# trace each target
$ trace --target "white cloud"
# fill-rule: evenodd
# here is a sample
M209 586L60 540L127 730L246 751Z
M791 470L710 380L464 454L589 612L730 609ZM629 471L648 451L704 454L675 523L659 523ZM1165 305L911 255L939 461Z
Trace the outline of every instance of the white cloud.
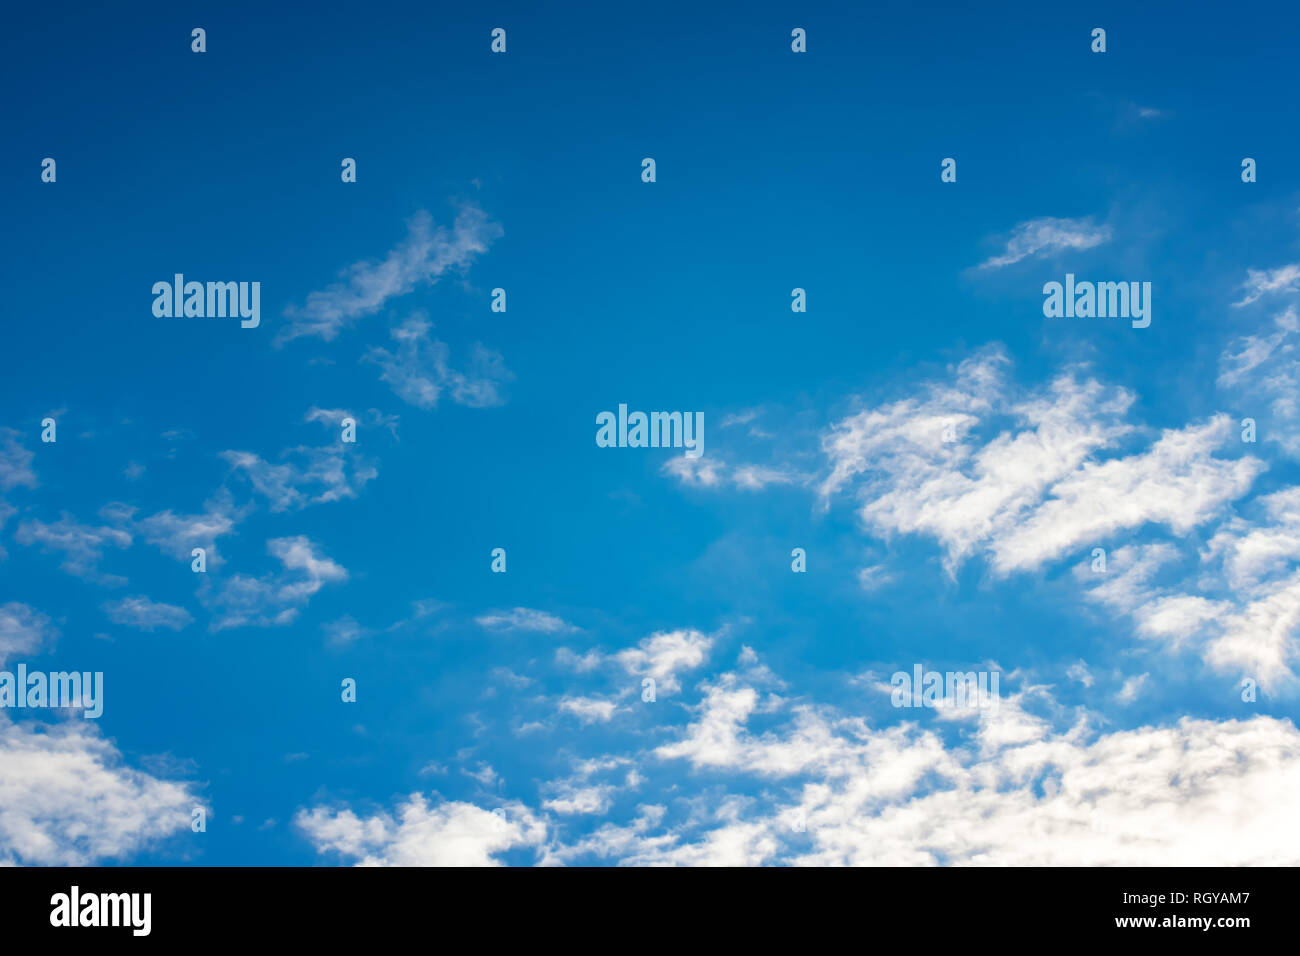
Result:
M565 696L558 705L560 711L573 714L584 724L609 722L618 710L616 703L612 700L590 697Z
M680 691L679 673L700 667L706 659L714 643L713 638L690 628L664 632L658 632L640 641L636 647L623 650L612 655L612 659L630 675L653 678L656 682L657 693L670 694Z
M37 479L32 466L35 454L20 443L21 433L11 428L2 428L0 432L0 492L4 492L20 486L32 488L37 487Z
M757 734L746 726L758 709L758 692L727 674L707 691L697 718L678 739L655 750L662 759L685 760L696 769L756 776L768 782L764 790L779 792L773 781L789 781L788 798L750 804L737 801L716 814L723 825L688 835L683 827L660 836L645 828L618 847L622 862L750 865L767 862L824 865L1293 865L1300 860L1300 835L1285 796L1300 784L1300 734L1292 723L1266 717L1218 722L1185 718L1174 725L1095 734L1088 714L1060 732L1026 709L1030 696L1015 694L995 713L982 714L970 743L947 747L938 735L911 722L875 730L858 718L803 704L786 705L786 723Z
M340 618L328 623L323 626L327 643L335 647L342 647L350 645L365 637L371 636L374 632L370 629L361 625L350 615L345 615Z
M550 795L542 804L544 808L562 815L604 815L611 808L613 796L622 789L637 787L642 781L634 769L628 773L623 784L593 782L593 776L621 771L630 761L622 757L577 761L574 774L568 778L548 783L542 788Z
M1260 440L1276 442L1291 457L1300 459L1300 344L1300 317L1293 303L1272 319L1273 330L1267 333L1248 335L1235 340L1221 355L1218 386L1231 391L1245 416L1257 419L1257 433Z
M1233 305L1239 307L1254 303L1264 296L1284 292L1294 292L1300 289L1300 264L1289 264L1273 269L1248 269L1248 277L1242 287L1245 291L1245 297Z
M500 387L514 378L500 354L477 344L472 347L467 371L450 368L450 349L446 343L431 337L431 324L418 314L393 328L390 334L395 343L394 351L372 346L362 361L378 365L381 370L380 379L389 385L395 394L408 403L427 410L435 408L443 393L448 393L456 404L476 408L491 407L505 403Z
M1050 497L1013 528L1003 531L993 542L994 565L1001 573L1035 567L1085 543L1103 542L1112 534L1153 522L1163 524L1180 536L1222 514L1227 504L1245 494L1266 465L1256 458L1220 459L1211 456L1236 438L1234 423L1224 414L1203 424L1168 430L1145 452L1107 462L1086 462L1050 487Z
M47 616L25 604L13 602L0 605L0 666L13 657L36 653L57 638L58 633Z
M661 467L662 472L675 478L681 483L688 486L711 488L720 486L725 480L726 465L720 459L703 457L690 458L683 455L672 457L666 460Z
M318 551L318 546L302 535L268 540L266 549L284 565L280 572L258 578L238 574L229 579L218 589L209 588L200 592L200 600L216 613L209 627L211 631L244 626L280 626L292 623L301 607L325 585L348 580L348 571Z
M204 512L196 514L178 514L169 509L132 523L131 529L140 535L145 541L165 554L178 560L190 562L193 548L204 548L206 565L213 570L222 564L216 543L218 538L233 533L238 521L244 516L244 511L234 508L229 492L223 488L209 501L204 504Z
M1094 224L1090 218L1078 219L1044 217L1020 223L1013 229L1002 254L990 258L979 265L981 269L1000 268L1040 254L1048 254L1062 250L1083 250L1095 247L1110 240L1112 235L1110 226Z
M516 607L508 611L494 611L474 618L478 625L489 630L508 632L513 631L528 631L550 634L571 633L579 629L556 616L539 610L522 607Z
M1021 688L945 741L942 714L927 714L879 728L858 715L806 701L762 695L745 674L726 673L708 684L690 722L644 756L649 769L662 768L672 804L686 812L670 818L666 806L646 801L629 823L608 823L571 841L523 804L514 804L502 820L466 803L430 805L416 795L389 813L360 817L348 809L302 811L298 823L321 852L338 852L365 864L421 865L498 862L498 853L513 847L534 847L540 864L582 862L591 857L634 865L1258 865L1300 864L1300 827L1292 817L1289 797L1300 785L1300 734L1292 722L1259 715L1247 720L1180 719L1176 723L1105 732L1099 714L1065 710L1042 688ZM635 762L628 756L605 755L578 761L574 775L541 785L541 808L564 818L607 814L619 790L655 784L634 768L621 786L611 777ZM672 765L684 762L703 785L688 791Z
M16 542L27 546L39 545L43 553L62 552L63 558L60 567L66 573L108 586L119 586L127 580L119 576L101 574L98 567L105 547L128 548L132 543L131 535L117 528L82 525L67 512L63 512L59 521L52 524L33 519L24 521L17 527L14 538Z
M355 498L366 483L379 475L377 468L350 444L336 442L322 447L301 446L285 450L280 457L287 459L283 464L271 464L252 452L230 450L221 452L220 456L235 471L246 475L255 492L266 498L272 512L295 510L317 504Z
M103 604L103 609L111 621L117 624L151 632L160 627L178 631L189 625L194 618L184 608L152 601L146 596L138 595Z
M545 808L563 815L597 815L607 813L611 804L611 795L617 788L607 784L562 789L559 794L542 802Z
M1126 679L1121 689L1116 695L1116 699L1123 704L1129 704L1137 700L1148 683L1150 674L1144 673Z
M1133 618L1139 636L1162 643L1170 652L1197 651L1211 671L1254 679L1267 691L1288 692L1296 688L1296 666L1300 661L1300 487L1291 487L1259 498L1249 506L1259 514L1254 520L1236 517L1222 524L1199 555L1199 566L1180 574L1163 573L1168 583L1155 585L1155 577L1180 561L1180 552L1170 544L1158 543L1120 548L1110 554L1108 573L1086 591L1091 598ZM1079 572L1084 581L1093 576Z
M756 419L760 413L760 409L756 408L751 408L735 413L727 414L722 420L719 427L723 429L740 425L747 425Z
M89 722L78 720L50 725L18 724L0 716L0 863L47 866L84 866L110 859L122 859L179 832L189 832L192 808L203 803L187 783L164 780L121 765L121 755Z
M648 677L654 680L657 695L678 693L681 689L679 674L701 667L714 645L714 638L693 629L679 629L673 631L657 632L639 641L637 645L608 655L595 648L580 656L565 646L557 650L556 659L559 664L580 673L588 673L611 663L639 681ZM600 709L592 713L613 715L612 703L608 708L602 701ZM585 706L573 703L567 709Z
M1091 687L1095 681L1087 665L1086 661L1080 659L1070 666L1067 672L1067 676L1071 679L1080 683L1086 688Z
M1244 494L1265 465L1256 458L1219 459L1213 456L1236 436L1227 415L1164 432L1146 451L1099 462L1098 454L1113 448L1135 430L1123 419L1134 399L1130 393L1070 374L1059 376L1043 389L1018 394L1004 379L1005 359L999 351L986 351L960 364L953 387L929 384L920 396L856 413L834 425L822 441L830 469L822 485L823 500L851 485L862 502L858 515L873 532L929 535L944 546L949 573L974 554L983 552L999 575L1036 568L1080 546L1104 542L1110 535L1156 522L1181 534L1222 514L1227 504ZM987 440L978 437L979 425L1009 419L1012 425Z
M359 427L384 428L396 439L398 435L399 416L395 414L386 414L374 408L369 409L363 414L357 414L345 409L327 409L311 406L305 414L304 421L318 423L341 434L343 419L351 418Z
M872 592L888 586L896 580L896 574L883 564L876 564L859 569L857 577L860 586L863 591Z
M689 458L683 455L670 458L661 466L661 472L674 478L681 484L689 487L712 488L721 488L729 485L742 490L759 491L773 485L803 485L809 480L809 476L790 469L752 464L729 466L721 459L714 457Z
M349 808L338 810L322 807L299 811L294 822L320 852L335 852L364 866L482 866L501 865L496 855L515 848L539 847L547 837L545 824L520 803L504 804L499 815L468 803L447 801L432 805L421 794L412 794L392 815L380 812L368 817L360 817Z
M461 209L450 231L443 227L434 228L432 216L422 211L409 221L407 238L393 248L382 262L358 262L344 272L344 280L321 291L312 292L302 307L291 307L284 312L290 323L276 338L277 345L301 336L318 336L329 342L356 319L379 311L390 299L407 294L421 284L433 284L450 271L465 271L504 231L476 206L470 205Z

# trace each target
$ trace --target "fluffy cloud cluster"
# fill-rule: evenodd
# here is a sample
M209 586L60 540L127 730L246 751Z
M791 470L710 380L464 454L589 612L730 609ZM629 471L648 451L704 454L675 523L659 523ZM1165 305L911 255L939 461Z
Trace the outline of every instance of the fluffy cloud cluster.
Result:
M50 726L14 723L0 715L0 863L51 866L87 865L134 854L165 838L189 829L192 808L202 803L187 783L163 780L122 765L120 754L90 722L75 720Z
M1102 733L1100 716L1085 710L1067 712L1041 687L1022 687L995 710L980 711L955 734L938 713L879 727L862 715L771 692L775 680L746 648L739 669L706 680L686 726L658 727L660 742L575 761L574 774L542 785L538 811L518 804L498 816L467 803L431 802L415 794L390 812L359 816L348 808L317 807L298 813L298 827L322 853L339 853L360 863L410 865L493 864L505 850L531 847L542 864L609 862L631 865L1292 865L1300 862L1300 835L1286 796L1300 786L1300 733L1291 722L1262 716L1218 721L1184 718L1177 722ZM619 795L633 789L647 796L625 822L608 822L570 838L567 822L608 815ZM676 771L683 766L690 774L688 787Z
M1217 457L1237 435L1226 415L1164 432L1144 450L1119 457L1101 458L1136 430L1124 419L1134 396L1073 373L1058 377L1041 390L1021 392L1005 381L1006 357L994 349L960 363L953 384L930 384L920 396L861 411L832 426L822 444L830 470L820 489L824 500L849 488L863 502L858 513L867 528L885 536L900 533L932 536L944 547L949 570L982 552L998 575L1034 569L1082 547L1106 543L1112 535L1156 522L1180 535L1223 514L1228 504L1246 493L1265 464L1252 456Z
M545 824L520 803L506 804L495 813L468 803L445 801L432 803L420 794L413 794L391 814L381 812L364 818L349 809L338 810L322 807L299 811L294 823L321 852L335 853L366 866L473 866L498 865L497 854L516 848L538 847L546 838Z
M1215 671L1253 680L1269 691L1292 691L1296 681L1294 668L1300 660L1300 488L1292 487L1258 498L1251 506L1254 518L1236 517L1222 524L1195 560L1192 568L1163 583L1154 582L1163 570L1185 562L1181 551L1164 542L1125 547L1111 555L1109 575L1089 588L1090 597L1132 617L1139 635L1165 644L1172 652L1195 648Z

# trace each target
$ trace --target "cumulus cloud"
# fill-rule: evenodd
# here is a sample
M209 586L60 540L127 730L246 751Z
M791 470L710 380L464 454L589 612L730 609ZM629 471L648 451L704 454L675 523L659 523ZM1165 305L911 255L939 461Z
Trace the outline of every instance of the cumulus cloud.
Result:
M599 775L622 770L630 761L619 758L579 760L571 777L548 783L543 789L550 795L542 802L544 808L561 815L603 815L610 810L614 795L622 789L635 786L641 781L634 771L630 772L622 785L610 782L599 782L593 779Z
M1185 719L1106 731L1108 721L1085 709L1066 710L1045 687L1022 686L959 728L928 711L887 726L876 726L862 715L802 698L781 698L763 690L770 674L748 647L740 655L744 670L725 672L703 683L687 724L654 729L657 740L639 753L575 757L574 773L541 784L536 812L517 802L496 817L467 803L430 802L415 794L389 812L359 815L352 810L318 807L298 813L298 825L321 853L337 853L361 863L406 865L491 864L508 848L532 848L540 864L607 861L628 865L1296 865L1300 843L1287 796L1300 786L1300 733L1292 722L1262 715L1243 720ZM609 814L621 790L648 792L632 818L570 838L566 821ZM1143 687L1143 675L1130 680L1120 694L1131 700ZM677 765L686 767L701 786L685 789ZM1079 662L1073 677L1088 682L1086 666ZM669 799L655 800L657 786Z
M83 866L131 856L174 834L190 831L191 809L202 802L187 782L165 780L123 765L119 751L86 721L69 721L50 726L14 723L0 715L0 863L46 866Z
M1150 448L1138 454L1104 462L1085 462L1051 486L1050 496L1013 529L1006 530L993 541L994 566L1002 572L1038 566L1084 543L1102 540L1121 530L1135 529L1152 522L1162 524L1181 536L1223 514L1228 503L1244 495L1266 466L1256 458L1221 459L1213 456L1236 438L1234 423L1224 414L1203 423L1165 431Z
M1268 691L1289 692L1297 687L1296 665L1300 660L1300 487L1289 487L1251 502L1252 517L1236 516L1220 525L1191 567L1177 571L1184 558L1179 549L1165 542L1126 546L1111 553L1108 574L1087 590L1089 597L1133 619L1138 636L1158 642L1172 652L1196 651L1214 672L1255 680ZM1165 582L1155 581L1164 572ZM1080 572L1081 578L1096 577Z
M1295 865L1300 859L1287 797L1300 783L1300 733L1291 721L1264 716L1219 721L1191 718L1110 731L1099 713L1061 708L1046 688L1023 686L955 732L938 712L879 727L858 714L799 698L783 699L762 691L764 667L707 680L687 725L656 728L661 741L638 755L602 755L579 760L576 773L541 785L539 813L520 808L510 815L535 822L540 863L607 861L628 865ZM398 828L384 812L366 819L331 811L323 818L343 832L315 837L322 852L343 844L352 858L395 863L398 842L407 861L440 860L448 849L440 814L418 847L396 837ZM634 787L650 796L627 822L610 822L570 840L563 825L538 815L544 810L562 819L607 815L619 790ZM1128 680L1120 696L1130 701L1141 691L1146 674ZM673 765L687 766L701 786L686 791ZM612 775L630 765L648 768L650 779L633 770L622 785ZM433 813L421 800L412 816L421 824ZM368 843L382 850L368 852L360 833L373 826ZM662 786L668 801L654 800L655 786ZM1074 679L1088 681L1081 661Z
M589 673L607 666L615 667L640 681L647 677L654 679L656 695L676 694L681 690L680 675L698 668L705 662L715 643L714 637L692 629L679 629L674 631L657 632L639 641L637 645L611 654L595 649L579 655L564 646L557 651L556 658L561 665L579 673ZM580 709L607 721L615 711L612 702L602 701L594 705L590 699L569 697L570 704L561 707L576 713Z
M559 701L559 711L573 714L584 724L609 722L618 710L616 701L594 697L566 696Z
M538 848L546 838L546 824L521 803L507 803L495 813L465 802L447 801L432 803L420 794L413 794L392 814L381 812L362 817L349 808L337 809L320 806L298 811L294 824L321 853L335 853L362 866L500 866L499 854L512 849Z
M672 694L680 690L679 674L699 667L706 659L714 643L714 638L695 630L682 629L656 633L640 641L636 647L623 650L612 655L612 659L630 675L642 678L649 677L655 679L658 693Z
M749 804L735 799L717 812L718 825L692 834L670 830L665 840L634 839L621 848L623 862L746 865L773 862L826 865L1285 865L1297 863L1296 841L1278 836L1296 831L1283 796L1300 781L1300 735L1292 723L1266 717L1218 722L1186 718L1173 725L1097 734L1086 715L1062 730L1026 710L1030 695L1016 694L995 712L983 713L970 743L953 746L913 722L874 730L855 717L801 704L784 704L785 723L759 733L747 728L760 703L757 690L726 674L709 688L697 719L673 742L659 747L656 755L704 770L738 773L769 781L789 781L786 798Z
M850 487L862 501L858 514L867 527L881 534L905 533L932 536L944 547L949 572L976 553L983 553L998 574L1034 569L1081 546L1155 521L1180 534L1223 514L1227 504L1243 495L1265 466L1255 457L1218 458L1236 435L1226 415L1165 432L1147 449L1122 457L1099 460L1137 430L1125 418L1135 396L1072 372L1058 376L1042 389L1016 390L1005 380L1005 356L990 349L959 364L953 385L929 384L920 395L856 413L833 425L822 441L829 471L821 486L822 501ZM981 424L1005 423L993 437L980 438Z

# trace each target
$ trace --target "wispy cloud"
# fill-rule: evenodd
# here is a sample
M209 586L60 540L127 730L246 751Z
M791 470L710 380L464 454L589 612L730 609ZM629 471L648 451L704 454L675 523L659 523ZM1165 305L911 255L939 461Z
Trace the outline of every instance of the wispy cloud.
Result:
M434 409L443 393L447 393L456 404L478 408L504 404L501 387L514 378L500 354L479 344L471 347L468 366L463 372L450 366L450 349L446 343L431 336L432 324L417 314L390 330L390 335L395 344L393 351L380 347L372 347L363 358L364 362L377 365L381 371L380 378L405 402L423 409Z
M0 665L17 655L30 655L44 648L56 638L58 633L47 616L25 604L10 602L0 606Z
M1023 222L1015 226L1006 242L1003 253L992 257L980 264L979 269L999 268L1019 262L1027 258L1065 250L1086 250L1111 240L1112 232L1109 226L1096 224L1089 218L1078 219L1043 217Z
M26 546L38 545L44 553L62 553L61 569L68 574L108 586L119 586L127 582L122 576L102 574L98 567L105 547L128 548L132 543L132 535L118 528L82 524L65 511L59 521L49 524L39 520L25 520L16 528L15 541Z
M351 444L336 442L320 447L299 446L281 452L282 464L272 464L253 452L229 450L221 452L219 456L230 465L233 471L244 475L256 493L265 498L272 512L285 512L323 503L355 498L363 486L379 474L375 465Z
M3 427L0 431L0 493L16 487L23 486L34 489L37 485L37 478L32 466L35 454L20 442L21 435L17 430Z
M363 638L370 636L376 633L371 629L363 626L349 614L327 623L322 628L326 636L326 640L329 645L336 647L344 647L350 645Z
M594 697L566 696L560 700L558 706L560 711L574 714L583 724L598 723L606 723L610 721L618 709L616 702L612 700Z
M215 611L209 627L211 631L244 626L283 626L295 620L301 606L326 585L347 581L348 571L321 553L318 546L304 536L270 539L267 543L267 551L283 565L279 573L256 578L242 574L226 580L220 588L200 591L200 600Z
M312 292L301 307L290 307L285 313L289 325L277 336L276 343L281 344L302 336L317 336L329 342L357 318L376 313L391 299L410 293L419 285L436 283L447 272L464 270L502 234L503 230L478 207L470 204L460 210L451 229L434 226L432 217L425 211L418 212L408 224L408 235L379 262L358 262L344 271L343 280L322 291Z
M104 603L103 609L110 620L117 624L151 632L158 628L164 628L178 631L189 625L194 618L183 608L163 603L154 602L144 595L137 595L112 602Z
M1254 303L1264 296L1284 292L1294 292L1300 289L1300 264L1290 264L1272 269L1248 269L1248 276L1242 287L1245 291L1244 297L1233 305L1239 307Z
M476 624L488 630L501 631L527 631L554 634L575 632L579 629L559 617L539 610L522 607L516 607L508 611L495 611L475 617Z
M1131 616L1139 636L1162 644L1171 654L1194 649L1214 672L1250 676L1267 690L1294 690L1300 665L1300 569L1300 487L1292 487L1261 497L1249 506L1255 518L1235 517L1223 523L1193 560L1193 567L1177 572L1183 554L1166 541L1117 548L1110 556L1110 573L1100 580L1079 568L1077 575L1090 585L1086 595L1119 613ZM1166 579L1159 585L1153 583L1159 573Z
M387 430L395 440L398 436L398 427L400 416L393 414L387 414L373 408L369 409L363 414L357 414L345 409L328 409L312 406L304 416L304 421L317 423L330 428L341 429L343 420L351 418L359 427L381 428Z
M732 487L747 491L760 491L775 485L803 485L809 480L810 476L787 468L754 464L730 465L716 457L691 458L684 456L675 456L665 461L661 467L661 472L675 479L683 486L710 489L721 489Z

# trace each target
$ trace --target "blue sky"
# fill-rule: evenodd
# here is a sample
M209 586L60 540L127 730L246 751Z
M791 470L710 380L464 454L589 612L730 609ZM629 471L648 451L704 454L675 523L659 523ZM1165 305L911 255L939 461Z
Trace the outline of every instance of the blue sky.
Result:
M1300 18L1280 3L1241 11L1198 4L940 5L662 5L633 9L378 4L289 16L249 4L15 13L0 60L10 97L1 162L7 297L0 416L0 657L6 669L103 671L103 717L28 708L0 712L0 862L199 865L755 863L1296 863L1285 794L1300 784L1295 672L1300 665L1299 195L1294 90ZM1152 323L1044 317L1042 286L1065 277L1152 283ZM260 281L262 321L155 317L151 287L179 272L194 281ZM703 412L705 451L596 447L596 414L618 408ZM890 674L929 669L1000 674L997 713L891 706ZM208 549L208 571L191 572L191 548ZM356 444L339 441L343 416L358 422ZM490 52L492 28L507 30L506 53ZM943 158L957 159L957 182L940 182ZM342 158L356 158L357 182L340 181Z

